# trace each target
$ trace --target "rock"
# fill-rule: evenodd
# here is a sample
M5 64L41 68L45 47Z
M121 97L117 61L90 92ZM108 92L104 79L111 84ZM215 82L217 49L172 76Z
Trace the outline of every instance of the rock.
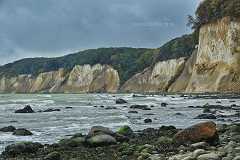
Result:
M60 111L62 110L58 109L49 108L43 111L44 112L53 112Z
M149 105L133 105L129 107L132 109L137 109L146 110L150 110L152 109L147 106Z
M53 152L49 153L45 158L44 156L44 160L61 160L61 157L60 153L59 153L55 151L56 152Z
M139 112L135 111L130 111L127 113L137 114Z
M108 128L101 126L93 126L90 130L88 134L88 137L92 137L96 135L104 134L113 136L116 134Z
M21 142L19 143L13 144L6 147L5 150L2 154L7 157L14 157L24 154L29 154L36 153L39 149L43 147L43 145L39 143L27 142Z
M20 136L28 136L33 135L33 133L26 129L22 128L18 129L16 129L13 133L13 135Z
M165 107L169 104L165 103L161 103L162 108L163 107Z
M193 119L217 119L217 117L215 115L211 114L201 114L196 117Z
M192 144L191 143L191 147L197 149L205 149L210 145L208 143L204 142L200 142Z
M120 128L117 132L117 133L125 136L129 136L133 135L134 132L133 131L129 126L124 126Z
M86 140L86 138L84 137L73 137L69 139L64 139L59 142L59 144L66 146L73 147L77 147L82 145L85 144Z
M16 110L15 113L34 113L34 111L31 107L31 106L28 105L26 106L22 109Z
M146 119L145 118L144 123L152 123L152 120L150 119Z
M119 98L121 99L117 99L116 102L116 104L123 104L127 103L127 101L123 99Z
M187 143L191 143L204 142L202 141L207 142L213 144L217 143L218 141L218 135L215 123L210 121L211 122L205 122L197 124L183 130L178 132L174 137L177 142L182 144Z
M193 152L193 157L196 158L201 155L205 154L206 152L206 151L202 149L198 149Z
M105 134L100 134L102 135L96 135L88 139L87 138L87 143L92 146L103 146L116 144L117 142L115 138L113 136Z
M220 160L220 156L219 158L218 154L212 153L208 153L210 154L203 154L198 157L197 160Z
M17 129L13 126L6 126L8 127L4 127L0 129L0 132L13 132Z
M73 109L73 107L65 107L65 109Z

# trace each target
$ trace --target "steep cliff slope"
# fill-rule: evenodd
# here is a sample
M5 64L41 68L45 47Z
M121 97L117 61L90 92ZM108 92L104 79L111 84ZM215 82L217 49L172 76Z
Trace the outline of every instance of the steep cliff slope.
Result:
M103 92L115 92L118 90L120 82L118 72L111 67L107 65L103 65L97 64L98 65L90 66L91 65L76 66L69 72L63 69L59 69L58 71L54 71L42 73L36 76L30 75L19 75L15 77L8 78L3 76L0 80L0 92L9 93L7 92L24 93L37 93L41 92L58 93L72 93Z
M240 21L237 20L233 21L229 18L224 18L219 21L202 26L200 30L199 43L198 51L195 64L194 63L193 71L186 89L185 92L225 92L229 91L232 92L236 92L240 91L240 28Z
M167 91L168 87L172 84L182 71L185 65L185 58L178 58L180 59L175 59L159 62L155 64L153 68L150 67L146 69L142 72L135 75L122 86L121 91L130 92L163 92Z

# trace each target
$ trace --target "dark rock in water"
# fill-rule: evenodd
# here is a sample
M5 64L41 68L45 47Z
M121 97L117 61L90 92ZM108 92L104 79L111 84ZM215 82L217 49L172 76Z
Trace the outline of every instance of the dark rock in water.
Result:
M169 104L165 103L161 103L162 108L163 107L165 107Z
M41 148L43 148L43 145L39 143L27 142L21 142L19 143L10 145L6 147L4 152L1 154L5 157L15 157L20 155L31 154L35 153Z
M17 129L13 126L6 126L8 127L4 127L0 129L0 132L13 132Z
M31 106L28 105L26 106L22 109L16 110L15 113L34 113L34 111L31 107Z
M117 99L116 102L116 104L123 104L127 103L127 101L123 99Z
M201 114L196 117L193 119L217 119L217 117L215 115L211 114Z
M135 111L130 111L127 113L137 114L139 112Z
M177 142L183 144L192 143L203 142L207 142L211 144L215 144L217 143L219 139L217 131L216 124L213 122L203 122L205 123L200 123L192 126L181 131L177 133L174 137Z
M44 112L51 112L62 111L60 109L56 109L50 108L43 111Z
M132 129L128 126L124 126L120 128L117 132L119 134L126 136L130 136L134 133Z
M219 104L223 102L220 101L215 102Z
M153 108L156 106L152 105L149 107Z
M144 123L152 123L152 120L150 119L146 119L145 118Z
M94 106L96 108L99 106Z
M129 107L132 109L137 109L146 110L150 110L152 109L147 106L149 105L133 105Z
M33 133L26 129L22 128L18 129L16 129L13 133L13 135L20 136L28 136L33 135Z
M45 156L43 160L61 160L61 154L55 151L56 152L53 152L49 153L46 157Z
M148 113L146 114L143 115L149 116L156 115L153 113Z
M65 109L73 109L73 107L65 107Z
M104 106L99 106L102 108L104 108Z
M104 109L109 110L113 110L118 108L116 107L111 107L109 106Z
M140 97L147 97L145 95L141 95L133 94L132 96L133 98Z
M180 113L176 113L173 115L178 116L183 116L185 114Z

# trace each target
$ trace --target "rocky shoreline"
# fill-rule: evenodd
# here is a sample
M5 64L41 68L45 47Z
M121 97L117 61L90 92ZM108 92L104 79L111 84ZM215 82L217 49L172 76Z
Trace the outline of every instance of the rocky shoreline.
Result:
M1 155L1 160L80 160L84 159L91 160L166 160L240 160L240 124L223 125L217 125L213 122L209 121L208 122L200 123L183 130L177 129L173 126L163 126L157 129L149 128L141 131L133 132L131 128L125 125L116 132L114 132L107 128L100 126L92 127L87 135L83 135L80 133L74 135L70 138L61 140L57 143L49 145L47 144L44 145L39 143L23 142L7 146L5 150Z

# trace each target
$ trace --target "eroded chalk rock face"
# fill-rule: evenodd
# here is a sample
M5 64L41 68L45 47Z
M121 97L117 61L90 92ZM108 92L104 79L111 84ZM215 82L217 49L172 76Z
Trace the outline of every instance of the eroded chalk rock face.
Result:
M240 37L240 23L238 19L233 21L228 18L224 18L214 23L208 24L204 26L200 29L199 46L195 64L194 65L191 77L190 76L189 82L186 88L186 92L225 92L230 91L232 92L240 90Z
M27 75L21 75L9 78L5 77L0 77L0 92L5 92L28 93L36 93L40 92L55 93L65 93L100 92L115 92L118 90L120 82L119 76L117 71L110 66L97 64L93 66L87 65L79 66L75 66L71 71L67 71L63 69L59 69L58 71L53 71L49 72L41 73L37 76Z
M151 92L166 91L169 87L181 73L185 65L185 58L181 58L177 59L174 59L166 61L158 62L152 69L151 67L146 69L142 72L137 74L129 80L123 85L121 89L122 91L133 92Z

